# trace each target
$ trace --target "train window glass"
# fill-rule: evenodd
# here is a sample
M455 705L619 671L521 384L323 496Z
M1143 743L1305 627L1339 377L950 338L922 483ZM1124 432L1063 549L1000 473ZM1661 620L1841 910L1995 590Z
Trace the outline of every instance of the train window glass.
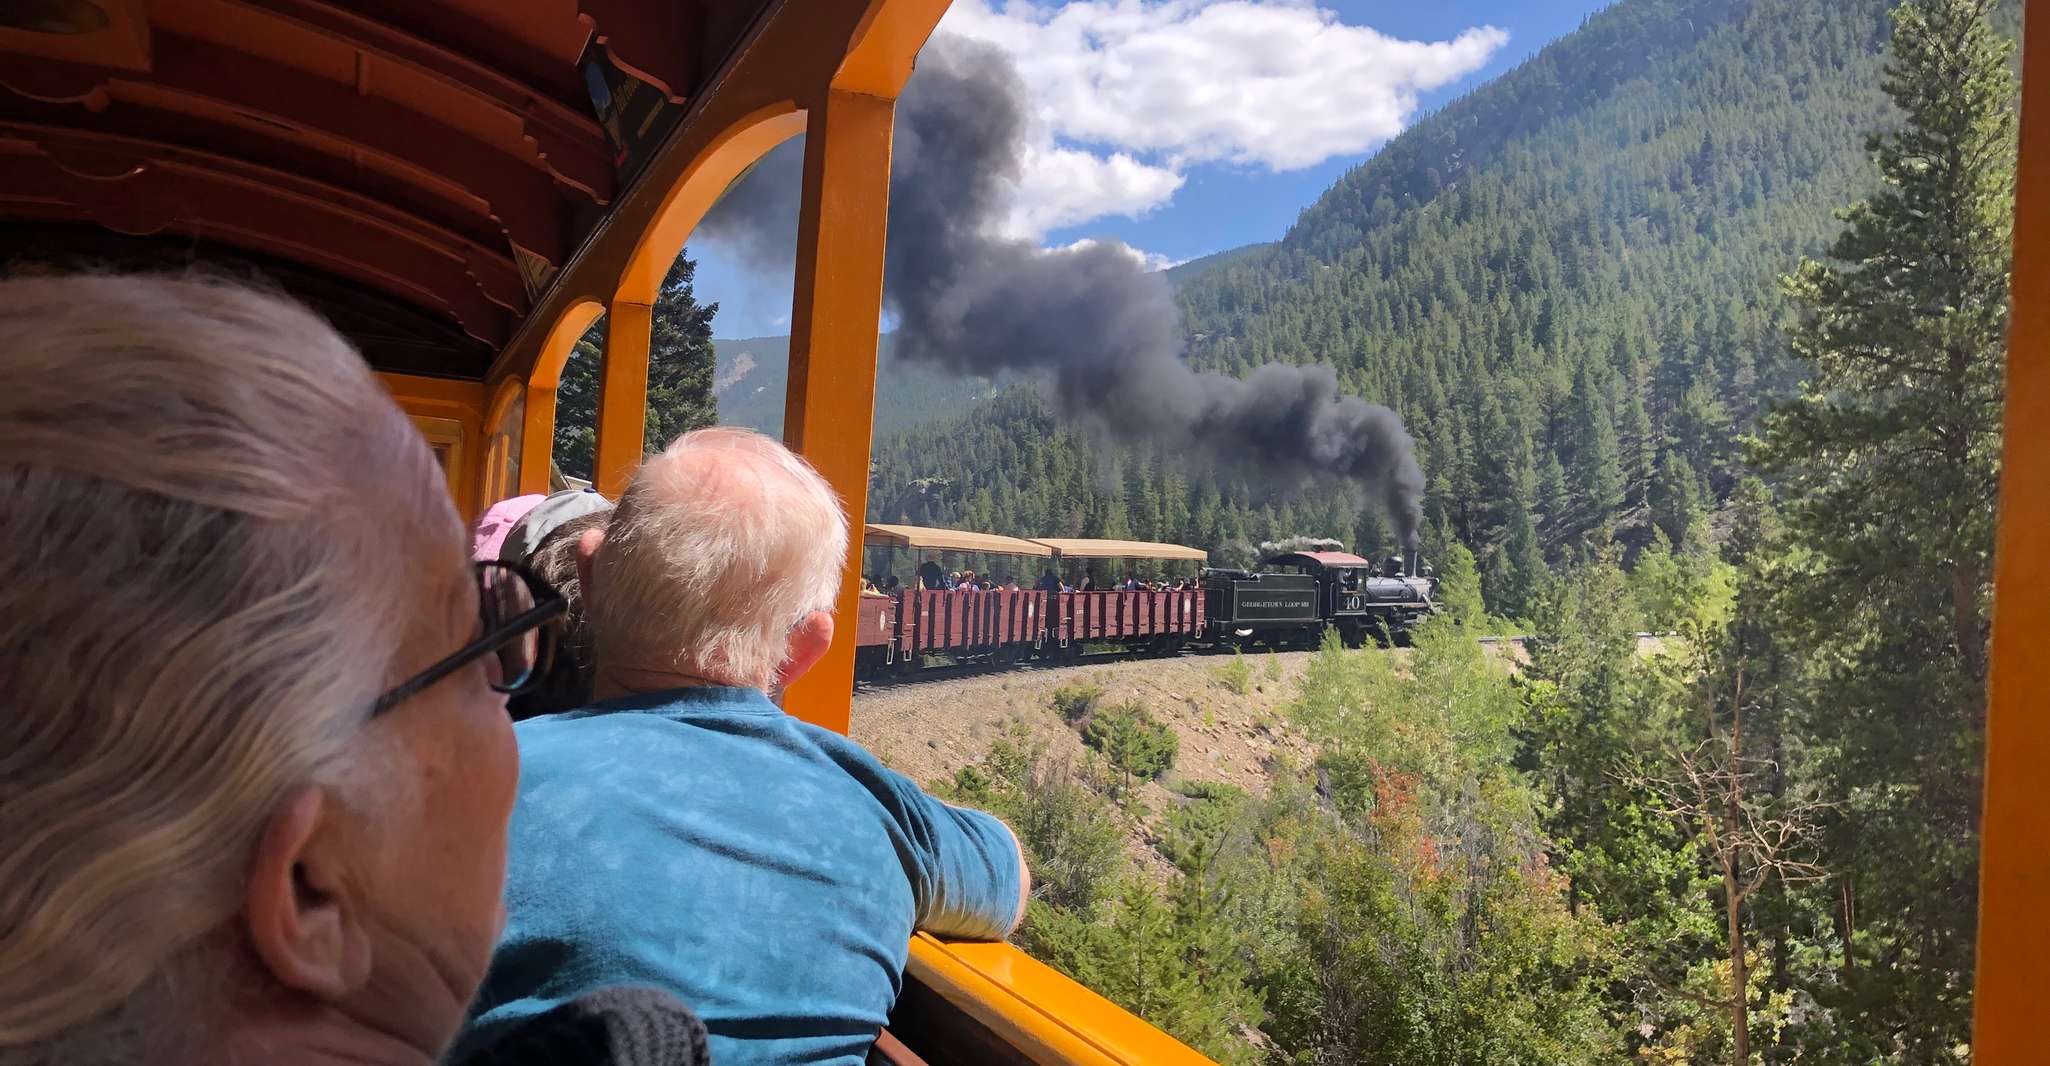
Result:
M503 409L494 425L486 426L488 455L485 467L485 493L483 498L486 504L518 494L521 451L525 430L526 400L525 389L516 386L508 389Z

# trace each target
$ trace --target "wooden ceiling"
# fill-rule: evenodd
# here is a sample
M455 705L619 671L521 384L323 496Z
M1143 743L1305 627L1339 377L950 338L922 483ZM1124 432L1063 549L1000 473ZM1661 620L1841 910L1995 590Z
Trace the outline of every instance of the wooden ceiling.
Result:
M589 47L672 109L685 104L750 27L766 0L168 0L12 0L0 5L0 209L7 255L55 260L78 254L115 266L232 260L324 305L336 318L374 322L402 304L411 357L369 355L387 368L477 378L526 314L539 287L569 257L619 195L630 166L601 127L579 62ZM443 333L438 356L421 337Z

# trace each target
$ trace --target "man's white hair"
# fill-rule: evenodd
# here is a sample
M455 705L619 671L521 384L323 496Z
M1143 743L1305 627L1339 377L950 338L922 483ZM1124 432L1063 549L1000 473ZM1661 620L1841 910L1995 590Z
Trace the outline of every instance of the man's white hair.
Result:
M278 799L300 784L356 778L370 701L390 678L417 576L392 544L435 535L458 545L458 522L426 448L354 350L317 316L290 302L222 282L124 277L73 277L0 281L0 676L7 692L0 710L0 1063L107 1061L129 1040L134 1061L158 1060L181 1026L201 1025L205 983L174 979L185 971L223 974L226 956L204 967L180 965L239 913L247 858Z
M598 671L622 669L677 672L742 687L770 688L786 658L788 633L814 611L832 611L847 558L848 522L840 500L814 468L780 443L753 431L723 427L688 432L644 462L617 505L593 565L589 605Z

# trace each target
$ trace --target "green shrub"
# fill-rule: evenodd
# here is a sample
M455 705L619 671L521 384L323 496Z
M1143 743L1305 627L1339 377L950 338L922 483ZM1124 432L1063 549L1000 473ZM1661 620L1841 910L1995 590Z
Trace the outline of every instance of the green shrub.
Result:
M1246 660L1241 650L1234 650L1232 662L1221 667L1215 672L1217 678L1224 686L1235 694L1243 696L1249 693L1251 685L1251 666Z
M1142 702L1131 701L1096 710L1084 726L1083 735L1085 742L1103 754L1112 765L1131 777L1146 781L1156 778L1171 768L1178 753L1179 739L1170 727L1156 719Z
M1246 791L1238 786L1221 782L1190 780L1177 782L1173 787L1173 791L1184 798L1200 801L1216 801L1234 803L1247 797Z
M1242 825L1241 807L1251 801L1248 793L1234 786L1218 783L1205 783L1200 787L1181 786L1176 789L1192 800L1168 811L1156 843L1157 851L1184 873L1196 876L1204 874L1218 856L1226 837Z
M1088 909L1108 886L1109 878L1128 862L1123 855L1125 832L1111 803L1067 761L1048 758L1044 745L1033 741L1023 724L1016 723L993 743L981 767L963 767L950 782L941 782L933 791L943 799L995 813L1012 828L1024 848L1034 883L1034 901L1060 908Z
M1052 705L1065 721L1075 723L1087 718L1104 696L1104 691L1100 686L1088 681L1079 681L1056 688L1051 697Z
M1282 672L1278 656L1271 649L1265 657L1265 675L1269 680L1278 682L1282 680Z

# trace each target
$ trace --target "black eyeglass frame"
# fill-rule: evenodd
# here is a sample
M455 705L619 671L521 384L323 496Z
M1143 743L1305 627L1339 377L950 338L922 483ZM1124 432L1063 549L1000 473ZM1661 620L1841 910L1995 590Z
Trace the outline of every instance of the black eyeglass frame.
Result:
M567 600L543 579L522 564L503 561L481 561L474 564L480 598L480 618L486 586L483 577L488 570L506 571L525 583L535 600L535 606L483 633L474 640L384 693L372 705L370 715L376 717L479 659L502 648L506 644L536 629L540 632L535 658L526 676L510 686L498 681L491 682L493 690L511 695L527 690L547 672L556 649L555 632L546 625L567 610Z

